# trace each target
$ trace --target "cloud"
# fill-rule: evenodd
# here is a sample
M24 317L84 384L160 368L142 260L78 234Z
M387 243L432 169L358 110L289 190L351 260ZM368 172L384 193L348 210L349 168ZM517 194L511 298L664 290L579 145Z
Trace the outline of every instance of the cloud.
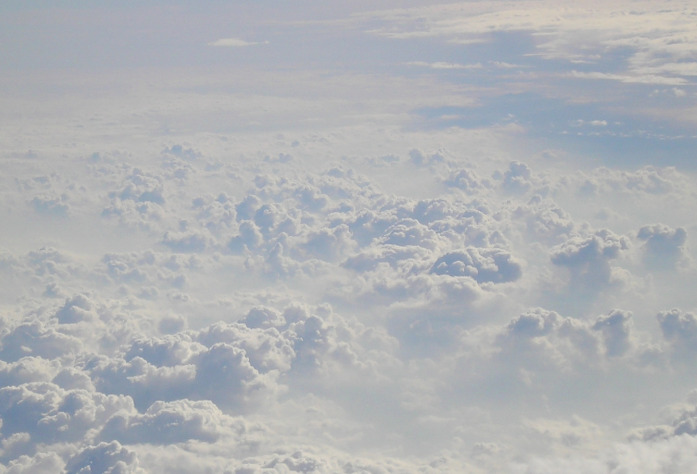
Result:
M401 11L389 10L373 14L383 21L383 26L372 29L371 33L395 39L408 40L435 38L454 43L491 42L495 37L491 32L516 34L523 38L527 33L538 37L527 54L538 55L549 60L560 60L575 64L601 65L604 56L625 48L627 67L625 73L574 72L577 77L600 78L642 83L683 83L692 73L693 66L679 62L692 50L687 39L695 36L689 29L689 13L680 9L659 9L644 2L640 10L633 9L633 4L619 2L593 9L583 6L570 8L562 18L545 2L529 2L527 8L522 10L516 6L484 6L477 4L455 7L447 5L415 6ZM649 24L660 25L654 35L646 36L641 34ZM592 24L588 21L591 17L596 19Z
M210 245L211 239L203 232L171 232L167 231L162 240L162 244L178 252L189 252L194 253L203 251Z
M57 311L55 316L60 324L73 324L81 322L89 322L98 319L98 315L94 312L92 303L86 295L78 295L66 301L65 305Z
M29 356L10 363L0 361L0 385L7 386L20 385L24 383L46 381L50 381L58 368L56 363L40 357L33 357Z
M629 171L601 167L595 170L592 177L587 179L583 184L585 191L614 191L622 193L646 193L656 195L668 194L682 188L685 178L677 169L670 167L658 168L654 166L645 166L635 170Z
M459 169L461 170L451 172L447 179L443 180L445 184L462 190L471 194L477 192L481 186L489 186L486 181L482 182L473 170L465 169Z
M237 411L242 411L261 402L276 391L275 374L261 374L251 364L244 350L227 343L216 343L199 356L194 382L199 397L210 399L220 406Z
M583 361L588 363L598 357L601 344L587 323L564 317L555 312L537 308L522 314L508 324L498 337L498 344L501 349L500 357L513 367L523 365L533 372L554 369L563 372L571 370L582 370Z
M92 393L82 390L65 390L51 383L43 382L30 382L19 385L3 387L0 391L0 410L3 420L2 432L6 436L24 432L30 436L31 444L34 448L40 443L73 442L81 440L87 435L89 430L99 427L118 411L133 411L132 401L127 397Z
M3 334L0 356L6 361L15 361L27 356L37 356L47 359L55 359L66 355L79 353L83 346L82 341L75 337L64 334L55 328L40 321L36 320L20 324Z
M209 401L199 401L180 400L169 402L158 401L154 403L142 414L118 414L110 418L101 431L100 435L101 439L118 440L123 443L132 444L150 443L159 444L173 444L193 439L208 442L215 442L222 435L225 425L231 424L216 405Z
M612 445L593 456L583 455L575 455L564 457L535 457L524 463L512 463L511 472L604 472L610 465L614 469L645 473L667 470L673 472L689 472L697 466L697 461L692 452L695 442L695 438L687 436L667 440L648 443L634 442Z
M528 190L531 185L530 181L531 175L531 171L525 163L513 162L509 165L509 169L503 174L503 187L512 192L523 192Z
M662 224L655 224L641 227L636 235L639 239L645 241L644 248L645 252L644 257L646 263L653 268L662 269L667 269L675 267L675 265L686 259L684 248L687 238L687 231L682 227L675 229Z
M631 343L630 338L630 333L632 326L632 317L631 313L614 310L606 316L599 316L592 328L597 331L600 331L603 337L606 348L607 355L611 357L624 355L630 347Z
M25 455L19 456L13 459L6 465L7 473L22 473L50 474L56 472L63 468L64 464L63 460L54 452L38 453L32 457Z
M85 472L90 473L102 472L107 473L125 472L137 474L145 472L139 466L136 454L116 441L113 441L108 443L104 442L94 446L87 447L70 459L65 467L66 473L73 474L81 473Z
M501 441L499 460L475 448L493 437L459 427L446 410L495 410L505 400L509 407L530 407L528 421L480 422L487 433L527 433L536 447L550 443L572 450L591 444L594 436L607 436L607 427L592 416L571 417L565 403L581 408L591 392L610 396L616 385L598 386L604 378L624 372L638 379L666 354L678 354L681 342L673 333L687 334L689 324L660 319L665 336L656 341L637 326L632 312L614 309L572 317L547 309L520 310L518 295L541 290L537 278L546 272L567 271L569 294L598 294L615 285L613 265L625 265L631 239L609 229L593 230L555 200L567 182L552 173L535 175L528 163L503 161L494 187L477 167L449 162L448 153L404 153L412 158L391 166L418 166L438 188L437 198L385 194L368 179L345 171L296 171L292 179L278 179L271 170L278 162L262 162L250 175L249 189L240 190L197 176L205 159L186 155L190 179L209 183L206 194L173 176L166 180L150 168L135 172L127 163L94 202L148 202L162 210L161 220L126 220L118 224L145 238L135 249L108 250L79 265L73 255L52 248L3 257L4 266L27 281L55 282L60 275L61 296L21 303L20 317L3 326L0 375L5 384L6 465L60 464L77 469L89 464L154 470L177 465L209 465L213 470L276 467L280 469L426 469L503 466L522 447ZM665 193L679 192L683 184L663 169L592 174L598 193L652 194L657 185ZM388 456L360 457L358 445L422 442L430 438L421 455L399 461ZM57 441L65 430L71 434L60 439L69 446L54 458L40 458L38 446ZM547 418L533 401L541 400L564 415ZM158 190L161 202L139 201L146 190ZM649 237L673 235L660 226L643 232ZM561 388L585 383L588 388L572 394ZM444 182L442 176L458 177L460 190ZM323 454L305 448L319 445ZM310 392L316 401L305 407ZM188 293L177 300L174 291Z
M207 43L208 46L221 47L244 47L264 44L268 44L268 41L260 42L250 42L242 39L236 38L221 38L214 41Z
M50 197L41 197L37 196L32 199L31 203L36 212L43 214L52 215L62 217L67 215L69 211L69 204L66 203L68 197L64 195L56 198Z
M655 84L688 84L694 76L694 25L685 0L659 7L647 1L568 6L563 12L548 0L432 5L418 2L405 8L377 11L367 4L330 2L317 10L288 4L273 12L254 2L232 15L236 7L134 5L33 11L31 21L11 7L1 19L17 31L42 31L52 39L36 49L36 35L15 34L24 55L12 55L11 74L0 74L1 122L6 133L0 178L0 419L0 472L562 472L694 470L695 404L676 402L676 394L692 390L697 326L691 236L696 208L694 179L691 88L673 89ZM267 43L243 39L252 30L256 38L275 38L272 48L243 49ZM240 32L240 38L205 39L225 30ZM220 61L225 46L235 48L234 61Z
M489 282L497 283L514 281L521 277L521 267L509 253L500 249L483 249L469 248L462 252L454 252L441 256L434 264L431 270L433 273L454 276L468 276L480 283Z
M413 61L406 64L411 66L424 67L435 69L452 69L456 70L461 69L480 69L483 67L481 63L470 64L466 64L443 62L435 62L431 63L420 61Z
M571 279L570 286L583 290L601 289L613 282L612 269L609 262L619 256L621 252L629 248L629 239L623 236L619 236L607 230L601 230L589 236L575 236L553 249L551 253L551 260L553 264L568 268L571 273Z
M695 343L697 343L697 316L689 312L684 312L678 309L669 310L658 313L657 317L663 337L670 343L680 356L688 354L687 364L695 348ZM679 356L678 361L682 359Z

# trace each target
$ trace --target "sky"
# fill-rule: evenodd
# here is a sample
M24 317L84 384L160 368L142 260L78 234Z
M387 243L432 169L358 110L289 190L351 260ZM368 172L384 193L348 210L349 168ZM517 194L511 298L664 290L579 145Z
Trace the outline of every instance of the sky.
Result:
M0 473L329 473L496 472L519 473L688 473L697 470L697 257L693 242L697 211L697 7L690 1L431 1L216 1L7 1L0 3Z

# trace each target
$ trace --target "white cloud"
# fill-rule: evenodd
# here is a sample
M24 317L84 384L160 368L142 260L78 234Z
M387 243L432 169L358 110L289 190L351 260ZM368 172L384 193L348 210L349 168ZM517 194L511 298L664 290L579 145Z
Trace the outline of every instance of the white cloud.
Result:
M136 454L132 451L115 441L107 443L105 441L94 446L87 447L69 460L65 467L65 471L70 474L85 472L123 472L137 474L145 472L138 467L138 460Z
M697 326L692 237L696 208L691 131L683 126L694 104L690 5L683 2L659 7L648 1L559 6L544 0L439 5L423 3L377 12L364 5L281 5L273 12L258 4L190 7L102 6L62 12L48 30L54 40L39 47L24 33L15 35L27 54L0 61L13 70L0 75L4 144L0 182L0 460L2 472L313 472L533 472L692 469L695 432L694 404L674 402L694 387L693 372ZM115 62L88 69L75 37ZM9 12L0 23L19 32L45 22ZM114 45L104 45L93 29L107 12ZM205 45L238 48L234 60ZM125 29L124 16L144 22ZM263 44L240 38L272 38Z
M223 47L244 47L263 44L268 44L268 41L260 42L252 42L237 38L221 38L214 41L207 43L208 46Z
M673 267L677 264L685 261L686 257L684 252L684 248L687 238L687 231L681 227L673 229L668 226L660 224L654 224L641 227L638 232L637 236L640 240L645 241L645 260L650 266L660 269L665 269Z
M452 69L456 70L461 69L480 69L483 67L481 63L469 64L464 64L443 62L439 62L429 63L421 61L413 61L406 64L413 66L430 68L435 69L441 69L445 70Z
M445 274L453 276L470 276L479 283L488 282L498 283L518 280L521 274L521 267L509 253L500 249L482 249L470 248L463 252L454 252L441 256L434 264L431 271L437 274Z

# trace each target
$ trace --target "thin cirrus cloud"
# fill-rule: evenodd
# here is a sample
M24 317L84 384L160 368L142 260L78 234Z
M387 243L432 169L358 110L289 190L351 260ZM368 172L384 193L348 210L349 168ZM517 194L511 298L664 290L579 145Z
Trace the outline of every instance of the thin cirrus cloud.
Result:
M235 48L242 47L246 47L265 44L269 44L269 41L257 42L248 41L238 38L221 38L214 41L207 43L208 46L221 47L230 47Z

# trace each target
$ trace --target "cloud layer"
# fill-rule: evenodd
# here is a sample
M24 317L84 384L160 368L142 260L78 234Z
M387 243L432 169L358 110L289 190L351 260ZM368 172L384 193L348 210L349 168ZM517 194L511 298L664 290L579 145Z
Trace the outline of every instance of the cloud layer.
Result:
M692 472L696 431L693 371L697 327L693 238L696 207L693 163L685 158L694 144L684 112L694 107L688 4L614 3L564 8L539 1L416 6L376 11L360 5L290 6L275 14L262 6L206 7L196 13L185 5L59 9L51 60L32 50L32 40L17 32L25 57L2 81L8 105L0 114L6 141L0 190L0 308L0 472L657 472ZM44 8L6 7L8 18L36 28L48 24ZM88 51L77 36L113 54L113 66L77 61L69 51ZM96 31L108 12L121 46L103 44Z

